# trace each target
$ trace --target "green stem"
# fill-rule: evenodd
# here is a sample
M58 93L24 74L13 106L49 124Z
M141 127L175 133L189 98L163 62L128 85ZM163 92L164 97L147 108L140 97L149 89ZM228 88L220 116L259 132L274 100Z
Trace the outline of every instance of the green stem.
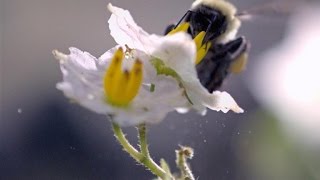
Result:
M141 153L147 157L148 156L150 156L149 153L147 142L146 131L146 125L144 124L142 124L138 126L138 130L139 136L138 135L139 140Z
M119 126L119 125L113 122L112 121L112 126L115 136L118 141L122 146L125 151L138 162L140 162L140 160L144 158L142 154L137 151L129 142L126 138L122 130Z
M139 132L139 139L141 151L141 153L132 146L126 138L122 130L119 125L113 122L112 123L112 127L116 138L126 152L132 157L139 163L144 165L147 168L154 174L162 179L164 179L164 177L166 177L165 171L155 163L152 159L149 154L147 142L146 133L146 127L144 124L139 126L138 128Z
M139 138L140 148L141 152L144 157L144 158L141 163L142 163L147 167L148 167L150 171L162 179L164 179L166 176L166 174L164 170L156 164L150 156L147 143L146 130L146 125L144 124L142 124L138 126Z

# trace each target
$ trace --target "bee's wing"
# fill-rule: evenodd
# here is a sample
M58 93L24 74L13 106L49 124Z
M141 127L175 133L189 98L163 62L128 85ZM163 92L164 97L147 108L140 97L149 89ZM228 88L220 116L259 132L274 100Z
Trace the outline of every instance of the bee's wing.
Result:
M272 17L287 16L291 14L296 11L296 9L310 2L310 0L277 0L279 1L274 1L258 6L253 7L241 12L237 13L236 16L241 20L251 20L258 17Z

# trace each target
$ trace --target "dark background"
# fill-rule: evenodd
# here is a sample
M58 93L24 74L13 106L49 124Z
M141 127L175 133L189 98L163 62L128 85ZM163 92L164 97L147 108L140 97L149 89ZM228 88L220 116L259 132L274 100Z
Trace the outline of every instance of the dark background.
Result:
M54 85L62 79L58 63L51 54L51 50L58 49L63 52L68 52L68 47L75 46L94 55L99 56L115 44L109 33L107 21L110 15L107 9L108 0L96 0L92 1L82 0L0 0L0 20L1 96L0 111L1 115L0 128L0 179L140 179L153 179L152 175L121 150L113 135L109 120L105 117L91 112L75 104L70 103ZM256 118L255 114L260 111L260 106L251 95L247 85L259 55L267 49L281 41L286 25L286 17L260 19L252 22L244 22L239 33L246 36L251 43L250 61L246 71L240 75L230 76L221 89L228 91L245 110L244 114L229 113L225 114L211 111L204 117L191 113L184 115L176 113L170 113L165 120L149 129L149 141L151 154L157 161L161 158L165 158L170 164L171 168L176 171L174 162L175 158L174 150L178 148L179 144L192 146L195 150L195 155L191 163L195 176L201 179L235 180L254 179L255 173L248 162L248 154L242 152L251 152L255 146L253 140L261 130L255 125L267 123L265 118ZM162 34L167 24L173 23L181 17L190 6L193 0L113 0L112 4L129 10L139 25L149 32ZM231 1L238 6L240 10L268 2L267 0L235 0ZM125 128L128 137L135 145L136 141L136 128Z

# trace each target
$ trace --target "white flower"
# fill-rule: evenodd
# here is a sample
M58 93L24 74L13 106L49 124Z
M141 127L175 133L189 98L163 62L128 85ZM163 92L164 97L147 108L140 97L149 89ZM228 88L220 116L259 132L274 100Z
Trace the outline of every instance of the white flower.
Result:
M136 125L142 123L153 123L161 121L165 117L167 113L176 109L189 109L190 107L196 109L204 114L206 107L214 110L226 112L230 109L236 112L242 112L242 110L228 93L215 91L213 94L208 93L198 80L194 64L196 55L196 45L189 35L185 33L178 33L168 36L164 36L150 35L137 26L130 15L128 11L115 7L110 4L109 9L113 13L109 21L112 36L114 37L119 46L111 49L105 53L98 59L88 53L74 48L70 48L70 54L66 55L56 50L53 53L60 63L60 67L63 75L63 81L57 84L57 88L65 93L65 95L74 101L91 110L100 114L110 115L115 122L122 126Z
M98 59L86 52L83 52L75 48L70 48L70 54L68 55L63 54L55 50L53 53L60 63L61 70L63 74L63 81L57 84L58 89L64 92L65 95L74 101L91 110L100 114L104 114L113 116L113 120L122 126L136 125L144 122L147 123L154 123L163 119L169 111L173 111L175 107L179 107L186 103L182 95L183 91L172 78L157 76L155 71L150 64L144 64L143 75L144 73L143 83L147 84L142 86L134 97L134 99L123 106L115 105L107 101L103 82L106 75L106 71L110 65L117 48L114 48L108 51ZM154 90L150 90L148 78L155 79ZM126 58L123 62L123 67L130 65L132 58ZM135 56L144 59L143 54L138 55L138 51ZM119 97L124 97L123 92L119 92L122 93Z
M227 112L231 109L235 112L242 113L243 111L234 100L227 92L222 92L216 91L211 94L202 86L199 80L195 69L196 53L196 47L194 42L188 34L181 32L172 35L164 36L160 36L153 34L149 34L136 24L128 11L111 5L110 3L107 8L113 13L108 21L111 34L117 43L122 46L127 45L131 48L139 50L146 53L148 55L155 58L163 63L165 67L169 68L175 72L178 77L174 78L182 85L186 92L186 96L190 102L183 108L187 108L191 107L197 110L203 114L205 114L207 107L213 110Z

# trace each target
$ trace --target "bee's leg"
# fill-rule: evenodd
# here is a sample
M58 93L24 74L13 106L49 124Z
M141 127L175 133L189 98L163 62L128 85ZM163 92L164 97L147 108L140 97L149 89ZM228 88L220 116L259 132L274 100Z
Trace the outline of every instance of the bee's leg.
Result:
M184 20L188 22L189 21L188 19L190 18L190 14L194 13L192 12L194 11L188 10L178 22L177 24L172 24L168 26L167 27L164 33L164 35L166 35L172 30L178 27L180 23Z
M230 56L232 60L231 64L229 68L229 71L233 73L239 73L243 71L245 69L248 58L248 52L247 54L249 47L249 42L243 37L239 37L239 38L227 44L231 45L229 46L229 50Z
M208 54L197 66L197 71L199 79L203 86L210 92L212 92L217 89L222 85L223 81L228 75L232 71L232 67L237 61L241 60L246 60L246 57L242 56L247 53L248 43L243 36L236 39L225 44L217 44L211 47Z
M217 22L215 22L217 18L217 15L213 15L208 26L206 30L206 33L203 39L202 45L203 44L204 44L210 41L211 41L221 35L225 30L227 26L227 21L225 20L221 21L220 24L217 24Z
M209 24L205 32L206 32L204 37L202 41L202 44L205 44L210 41L214 39L215 33L211 33L210 29L211 30L213 26L213 22L215 21L216 17L217 16L212 16L212 19L211 20L206 18L209 23Z
M185 19L188 23L191 14L195 12L192 12L194 11L188 10L179 21L174 28L175 28Z
M228 53L230 55L230 59L235 59L239 56L244 52L246 51L248 47L248 43L244 37L242 36L238 38L227 43L223 45L221 49L218 50L223 53ZM218 51L217 53L219 53Z
M164 35L166 35L173 30L176 26L175 24L170 24L172 25L168 25L164 32Z

